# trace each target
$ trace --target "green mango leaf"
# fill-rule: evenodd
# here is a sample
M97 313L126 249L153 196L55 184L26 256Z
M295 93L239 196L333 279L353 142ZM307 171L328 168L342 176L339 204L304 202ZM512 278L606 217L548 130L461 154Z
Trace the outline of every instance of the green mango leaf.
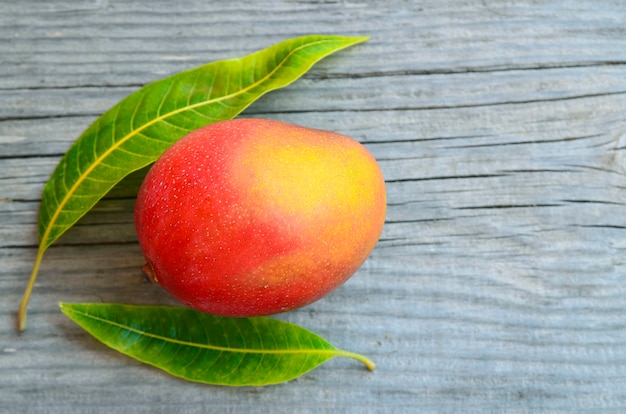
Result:
M289 381L313 369L334 357L349 357L364 363L368 369L374 370L375 364L364 356L336 348L319 336L294 324L266 317L246 318L232 318L218 317L182 307L124 305L120 304L75 304L61 303L60 307L63 313L104 344L120 352L186 380L216 385L239 386L261 386Z
M214 122L233 118L265 93L288 85L304 74L319 60L346 47L365 41L368 37L355 37L312 35L287 40L242 58L214 62L152 83L125 98L95 121L78 139L62 158L43 190L39 219L39 247L30 279L20 305L18 316L18 329L26 329L26 310L45 250L97 203L112 188L127 175L152 163L174 142L191 131Z

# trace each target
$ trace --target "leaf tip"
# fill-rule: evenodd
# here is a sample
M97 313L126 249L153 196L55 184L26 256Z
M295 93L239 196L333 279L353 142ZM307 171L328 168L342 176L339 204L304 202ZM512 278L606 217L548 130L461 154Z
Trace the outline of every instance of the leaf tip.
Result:
M67 316L71 306L67 303L63 302L58 302L58 305L62 313L66 315Z
M348 45L354 45L368 41L372 37L368 36L346 36L342 38L348 41Z

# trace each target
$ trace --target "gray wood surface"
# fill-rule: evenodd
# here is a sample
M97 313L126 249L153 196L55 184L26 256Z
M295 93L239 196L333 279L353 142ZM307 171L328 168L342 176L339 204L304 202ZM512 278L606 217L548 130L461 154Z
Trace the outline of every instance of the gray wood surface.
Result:
M215 413L626 412L626 184L624 152L626 139L626 4L622 1L567 0L283 1L4 0L0 5L0 413ZM47 251L31 303L28 331L19 335L15 329L16 310L35 257L38 203L43 185L62 154L89 123L120 99L149 81L210 61L241 56L290 37L311 33L371 35L372 40L326 59L290 87L267 95L247 110L245 116L261 116L344 133L362 141L380 161L388 186L388 217L381 240L368 261L346 285L315 304L279 317L320 333L336 346L369 355L379 366L371 373L352 360L336 359L292 382L264 388L223 388L187 383L105 348L60 313L57 302L175 303L159 287L146 284L139 267L143 264L131 221L137 179L126 182Z

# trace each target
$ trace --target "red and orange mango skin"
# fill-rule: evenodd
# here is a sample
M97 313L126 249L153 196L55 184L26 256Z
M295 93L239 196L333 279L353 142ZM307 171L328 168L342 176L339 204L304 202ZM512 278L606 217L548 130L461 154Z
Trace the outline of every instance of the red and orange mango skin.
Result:
M147 264L146 269L153 279L184 304L201 311L222 316L247 317L274 314L299 308L318 300L345 282L363 263L373 249L381 233L385 218L386 200L384 180L376 161L362 145L350 138L336 133L305 128L281 122L259 119L238 119L216 123L192 132L173 145L151 168L139 191L135 213L136 230Z

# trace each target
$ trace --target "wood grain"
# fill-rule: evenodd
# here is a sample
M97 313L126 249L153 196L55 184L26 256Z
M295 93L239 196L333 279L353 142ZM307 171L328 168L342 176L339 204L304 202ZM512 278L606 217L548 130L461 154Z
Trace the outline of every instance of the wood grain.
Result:
M506 1L472 2L461 0L401 1L150 1L61 0L20 2L9 0L0 4L0 346L0 412L240 413L495 412L624 412L626 408L626 221L624 152L626 141L626 10L622 1ZM159 287L147 284L140 271L143 261L133 231L132 210L140 174L126 181L47 251L32 301L27 332L15 332L15 313L36 253L38 204L43 186L62 154L94 119L124 96L153 80L212 60L241 56L287 38L310 33L372 35L372 40L321 61L301 80L256 102L244 115L271 118L345 133L364 143L379 160L388 185L388 217L381 240L366 264L345 286L311 306L279 317L316 331L338 347L366 354L378 363L372 374L353 361L335 360L290 383L264 388L219 388L186 383L106 349L60 314L57 302L175 303Z

